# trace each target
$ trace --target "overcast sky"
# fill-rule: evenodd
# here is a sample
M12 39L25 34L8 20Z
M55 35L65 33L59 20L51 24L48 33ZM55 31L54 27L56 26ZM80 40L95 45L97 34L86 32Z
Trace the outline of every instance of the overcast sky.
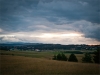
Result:
M13 42L22 42L39 43L43 43L68 44L100 44L100 4L100 0L0 0L0 43Z

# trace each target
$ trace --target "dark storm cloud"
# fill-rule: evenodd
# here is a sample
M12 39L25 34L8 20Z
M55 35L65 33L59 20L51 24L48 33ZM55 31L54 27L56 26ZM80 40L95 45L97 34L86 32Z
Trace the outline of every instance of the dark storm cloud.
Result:
M5 31L1 33L3 33L19 32L23 31L24 32L40 30L50 31L55 30L74 30L84 33L86 38L93 38L99 41L100 41L100 32L99 34L100 26L100 7L99 9L100 1L98 0L8 0L0 0L0 28ZM87 21L83 24L79 23L79 25L76 23L75 25L74 23L78 21L82 22L80 21L82 20ZM63 28L58 27L55 25L64 25L62 24L66 24L67 27ZM38 25L43 25L48 27L47 29L42 27L35 27ZM87 22L91 22L91 25L90 26ZM73 27L69 28L69 26L70 25Z
M47 17L47 19L51 21L52 21L52 17L63 17L69 20L87 20L94 23L100 23L99 18L100 9L99 6L99 0L83 0L85 1L81 0L12 0L8 1L6 0L1 0L1 6L0 11L1 9L1 14L2 20L5 20L5 17L7 17L11 19L11 20L13 19L18 20L17 18L12 16L13 15L22 15L24 14L30 16L36 17L38 16L43 17ZM28 11L27 10L27 9L32 10L33 10L32 13ZM50 18L48 18L49 15Z
M61 0L63 1L60 0L56 1L54 0L54 1L48 4L42 4L41 2L40 7L43 7L44 9L48 9L52 11L53 12L49 15L56 16L62 18L63 17L69 20L87 20L94 23L100 23L99 18L99 14L100 12L97 10L100 10L99 6L98 2L99 4L99 0L95 0L95 3L93 0L89 1L75 0L70 0L72 1L66 0Z
M97 40L100 41L100 27L99 25L96 29L95 26L93 29L89 31L90 30L88 30L84 32L85 33L85 37L92 38Z
M85 21L82 21L78 22L77 24L77 22L71 25L74 25L72 26L75 30L76 28L76 31L81 32L85 34L84 37L88 38L92 38L97 40L100 41L100 24L95 24Z

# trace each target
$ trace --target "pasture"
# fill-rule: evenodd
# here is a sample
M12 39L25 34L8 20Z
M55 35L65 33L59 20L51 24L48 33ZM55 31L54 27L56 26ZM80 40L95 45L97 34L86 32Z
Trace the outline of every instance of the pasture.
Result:
M0 56L0 74L3 75L59 75L74 74L100 74L99 69L100 71L100 66L99 64L91 63L81 63L81 59L83 56L83 54L75 54L78 59L79 62L77 63L78 62L74 62L62 61L52 60L53 55L56 54L57 54L57 52L49 51L42 52L28 51L0 51L1 55ZM70 54L66 54L66 55L68 58Z

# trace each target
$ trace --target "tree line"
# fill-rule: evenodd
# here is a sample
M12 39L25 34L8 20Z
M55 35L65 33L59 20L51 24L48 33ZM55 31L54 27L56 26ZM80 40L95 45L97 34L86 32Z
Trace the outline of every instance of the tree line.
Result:
M53 56L53 60L66 61L74 62L78 62L78 60L76 56L74 56L76 55L72 53L72 55L71 53L68 59L67 56L63 53L58 53L58 54ZM92 58L92 57L89 53L85 53L84 56L83 58L82 56L82 62L85 63L93 63ZM95 63L99 63L100 65L100 48L98 49L96 49L98 50L94 52L94 54L93 59Z
M100 47L100 45L91 45L93 46L87 45L68 45L54 44L34 44L28 43L30 44L24 43L26 44L0 44L0 49L3 50L8 50L12 49L12 50L16 49L21 50L33 50L37 49L42 50L94 50L98 47Z

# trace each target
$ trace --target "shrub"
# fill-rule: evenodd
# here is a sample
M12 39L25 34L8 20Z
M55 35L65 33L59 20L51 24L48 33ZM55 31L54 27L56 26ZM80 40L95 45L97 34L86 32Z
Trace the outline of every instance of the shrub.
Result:
M14 54L11 55L14 56Z
M94 57L93 55L94 58L93 59L95 63L99 63L100 65L100 48L98 48L97 51L94 52Z
M60 53L57 55L57 60L62 60L62 57Z
M92 63L92 58L90 54L89 53L85 53L83 59L82 57L82 62L88 63Z
M62 58L63 61L67 61L67 56L66 58L65 54L61 53L63 54L61 54Z
M69 57L68 61L74 62L78 62L78 61L75 55L72 53Z

